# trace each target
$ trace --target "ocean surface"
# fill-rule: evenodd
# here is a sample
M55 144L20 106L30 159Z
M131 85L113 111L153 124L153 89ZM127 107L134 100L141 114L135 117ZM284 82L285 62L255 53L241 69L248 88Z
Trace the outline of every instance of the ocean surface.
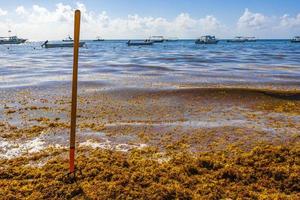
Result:
M240 43L229 43L222 41L215 45L197 45L191 40L185 40L161 43L157 43L152 46L139 46L128 47L125 40L111 41L98 42L86 41L86 47L80 49L79 82L98 83L114 86L135 87L172 87L172 85L189 84L208 84L259 85L282 85L295 87L300 86L300 44L291 43L287 40L260 40L256 42ZM45 49L40 47L41 42L31 42L20 45L0 45L0 88L9 88L39 86L64 83L70 83L72 70L72 48Z

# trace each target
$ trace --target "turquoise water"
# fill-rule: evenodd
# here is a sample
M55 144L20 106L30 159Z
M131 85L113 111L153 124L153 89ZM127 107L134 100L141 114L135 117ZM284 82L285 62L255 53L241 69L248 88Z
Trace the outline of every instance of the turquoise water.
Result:
M158 43L151 46L140 47L136 46L128 47L125 41L112 41L96 42L86 41L86 47L80 49L79 80L83 82L94 83L102 83L113 86L130 86L135 87L157 85L166 86L182 84L258 84L266 84L300 86L300 44L291 43L287 40L261 40L256 42L242 43L229 43L222 41L215 45L197 45L191 40L185 40L173 42ZM19 45L0 45L0 88L26 87L50 84L69 83L71 79L72 67L72 48L44 49L40 47L41 43L36 42Z

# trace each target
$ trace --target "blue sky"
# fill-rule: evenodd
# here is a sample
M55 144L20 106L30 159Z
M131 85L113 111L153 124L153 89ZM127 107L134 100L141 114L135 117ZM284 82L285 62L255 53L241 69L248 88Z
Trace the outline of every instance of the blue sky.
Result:
M57 3L64 3L70 5L74 5L78 2L84 3L88 9L92 9L99 12L105 10L113 16L124 16L135 13L142 15L148 15L169 17L173 17L182 12L188 12L195 17L199 17L208 14L212 14L217 17L221 17L229 20L242 14L245 8L270 15L282 15L287 13L293 15L294 15L300 12L299 0L86 0L82 1L62 0L19 0L10 0L9 2L1 0L0 3L1 7L7 9L12 9L19 5L30 6L37 4L48 8L53 9Z
M38 10L39 18L42 13L37 9L33 9L34 4L53 13L58 9L58 4L71 7L73 9L77 8L79 4L83 5L87 16L96 19L100 14L103 18L103 11L105 11L105 17L110 18L104 22L109 23L104 26L99 25L98 33L102 27L105 36L114 35L114 37L120 37L122 36L108 32L116 29L112 28L122 24L120 23L132 24L129 28L133 33L136 28L136 35L131 33L122 32L123 37L145 37L152 32L156 34L157 30L150 30L149 26L146 32L142 33L139 28L147 26L141 23L146 23L166 29L170 28L172 23L177 23L177 32L165 30L161 34L173 33L182 37L196 37L198 31L199 35L207 33L219 32L221 37L231 37L237 34L244 34L248 33L260 37L280 38L289 37L299 32L300 20L300 9L299 0L97 0L74 1L68 0L25 0L10 0L9 2L0 0L0 15L2 10L5 15L1 16L2 25L11 23L9 26L13 28L21 28L20 21L27 18L15 13L16 8L23 7L27 16ZM197 26L209 26L209 28L192 30L192 28L184 25L185 21ZM128 19L128 15L138 16L133 23L131 19ZM160 22L153 22L143 18L156 18ZM97 24L91 20L88 22L91 31L92 23ZM276 33L269 33L271 27ZM48 24L54 27L54 21ZM0 33L2 34L5 28L1 28ZM102 19L97 22L104 23ZM93 30L95 35L97 30ZM178 19L179 15L182 18Z

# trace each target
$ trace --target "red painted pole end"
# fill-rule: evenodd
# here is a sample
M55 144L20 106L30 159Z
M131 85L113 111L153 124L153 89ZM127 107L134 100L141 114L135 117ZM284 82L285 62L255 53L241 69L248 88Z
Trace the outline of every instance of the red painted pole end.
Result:
M71 174L72 173L75 171L75 148L73 147L74 148L70 148L70 158L69 162L71 163L69 163L70 169L69 168Z

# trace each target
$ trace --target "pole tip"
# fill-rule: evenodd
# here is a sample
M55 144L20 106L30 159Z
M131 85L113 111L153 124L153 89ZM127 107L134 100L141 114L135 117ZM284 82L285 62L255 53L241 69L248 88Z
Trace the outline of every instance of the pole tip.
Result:
M81 12L78 8L76 11L75 9L75 14L80 14Z

